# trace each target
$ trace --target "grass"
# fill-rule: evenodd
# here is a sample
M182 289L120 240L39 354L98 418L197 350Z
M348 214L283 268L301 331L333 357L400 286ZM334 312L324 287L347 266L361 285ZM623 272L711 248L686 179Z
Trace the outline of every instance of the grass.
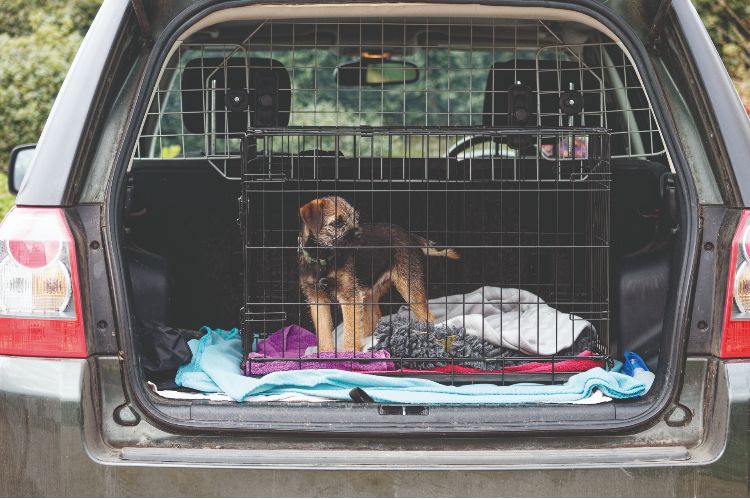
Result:
M6 174L0 172L0 219L4 218L7 213L15 204L15 195L8 192L8 183Z

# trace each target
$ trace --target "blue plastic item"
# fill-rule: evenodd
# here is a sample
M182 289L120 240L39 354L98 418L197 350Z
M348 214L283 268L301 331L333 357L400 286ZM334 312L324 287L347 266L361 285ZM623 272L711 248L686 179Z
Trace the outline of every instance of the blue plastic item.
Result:
M646 386L646 392L650 389L655 377L654 373L650 371L644 360L635 352L624 352L625 361L623 365L622 372L634 378L642 383Z
M650 372L650 370L643 359L635 352L624 352L624 357L625 361L622 368L622 372L630 376L634 376L635 369L641 369L646 372Z

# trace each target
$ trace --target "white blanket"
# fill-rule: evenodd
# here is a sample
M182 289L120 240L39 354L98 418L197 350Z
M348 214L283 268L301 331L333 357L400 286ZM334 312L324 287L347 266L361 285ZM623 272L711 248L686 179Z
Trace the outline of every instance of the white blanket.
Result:
M456 327L462 327L470 334L478 336L495 345L517 350L525 354L546 356L555 354L564 349L571 347L582 331L591 324L587 321L574 315L560 312L549 306L538 296L530 292L515 288L503 288L484 286L472 292L431 299L429 305L436 323ZM339 345L343 345L343 325L339 324L336 329ZM409 307L404 304L394 316L409 316ZM365 349L371 348L372 339L368 339Z
M185 392L174 390L160 390L151 382L147 382L152 391L158 395L167 399L184 400L205 400L223 402L223 401L232 402L235 400L223 393L211 393ZM320 402L331 401L333 399L288 391L290 392L268 395L249 396L243 402Z

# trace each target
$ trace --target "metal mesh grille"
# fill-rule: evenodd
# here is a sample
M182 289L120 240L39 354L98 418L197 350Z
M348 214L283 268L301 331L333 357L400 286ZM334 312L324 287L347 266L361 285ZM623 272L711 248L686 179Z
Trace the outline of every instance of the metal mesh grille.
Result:
M517 80L532 88L536 105L532 123L542 127L570 125L611 129L612 158L662 155L664 149L653 114L633 68L618 45L579 25L530 21L505 21L470 19L375 19L363 21L317 19L296 21L279 20L244 26L235 43L205 42L211 36L198 34L191 42L179 46L168 63L143 127L135 158L209 160L222 175L239 180L239 162L242 131L253 124L252 104L239 112L228 109L224 99L227 90L241 88L252 94L255 73L272 62L281 66L290 81L279 82L290 92L288 124L294 126L506 126L488 118L488 106L507 101L508 86ZM375 86L341 86L333 75L338 65L357 59L363 54L373 57L388 56L414 63L420 74L416 82ZM560 111L559 98L571 87L583 96L583 110L573 118Z

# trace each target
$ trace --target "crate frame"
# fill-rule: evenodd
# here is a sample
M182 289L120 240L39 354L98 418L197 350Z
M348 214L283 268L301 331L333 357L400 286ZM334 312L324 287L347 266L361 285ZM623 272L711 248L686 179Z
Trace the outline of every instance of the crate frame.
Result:
M559 238L568 234L557 234L558 244L549 244L539 228L537 245L488 244L485 248L451 245L459 251L507 250L520 252L535 249L541 253L570 252L574 261L587 252L595 253L588 276L590 291L598 300L569 300L571 306L590 307L585 314L595 331L593 360L610 362L609 288L609 231L610 131L602 128L570 127L549 128L471 127L276 127L250 129L243 140L242 195L240 199L240 218L245 266L245 306L241 312L241 322L246 353L250 350L254 339L269 333L292 319L285 310L271 310L275 307L298 309L297 317L302 317L307 303L299 296L294 301L282 291L281 299L267 300L257 293L257 287L275 281L258 273L256 252L272 251L281 252L282 274L291 275L297 260L285 255L296 254L298 247L289 243L269 246L257 243L256 237L266 229L257 227L256 203L262 198L263 210L273 209L272 196L295 196L355 194L377 196L418 192L449 197L445 192L480 192L503 196L537 196L579 196L572 201L591 207L591 227L579 227L567 244L559 244ZM273 145L289 146L295 139L303 141L297 152L305 150L306 141L317 143L328 139L339 145L349 138L356 145L386 139L391 145L396 138L439 143L439 148L468 136L486 139L477 156L459 158L435 157L434 148L426 147L428 154L394 157L392 148L387 156L335 155L308 154L304 156L274 152ZM458 373L455 367L479 358L451 357L446 363L450 368L448 373L420 373L419 376L450 384L485 382L504 384L525 381L560 383L573 374L555 367L576 356L562 355L526 355L523 362L551 362L551 373ZM587 149L585 157L566 157L562 140L586 137ZM404 356L391 359L397 369L384 375L415 375L404 370L404 365L439 360L434 358ZM482 358L483 365L502 370L519 362L517 357ZM534 144L524 154L508 157L513 151L509 145L518 140ZM541 145L549 143L560 145L551 159ZM380 358L346 360L350 363L383 362ZM257 359L252 362L271 362L290 358ZM343 174L346 165L357 174L350 177ZM391 175L384 175L384 163L390 162ZM443 173L441 178L429 177L435 170ZM523 286L520 278L507 287ZM297 231L299 227L288 229L282 225L281 232ZM354 188L337 189L349 182ZM390 301L383 304L392 307L399 303ZM428 165L421 169L411 163ZM450 282L438 283L448 289ZM563 300L552 300L558 307ZM363 150L375 152L375 146ZM589 239L578 239L582 234Z

